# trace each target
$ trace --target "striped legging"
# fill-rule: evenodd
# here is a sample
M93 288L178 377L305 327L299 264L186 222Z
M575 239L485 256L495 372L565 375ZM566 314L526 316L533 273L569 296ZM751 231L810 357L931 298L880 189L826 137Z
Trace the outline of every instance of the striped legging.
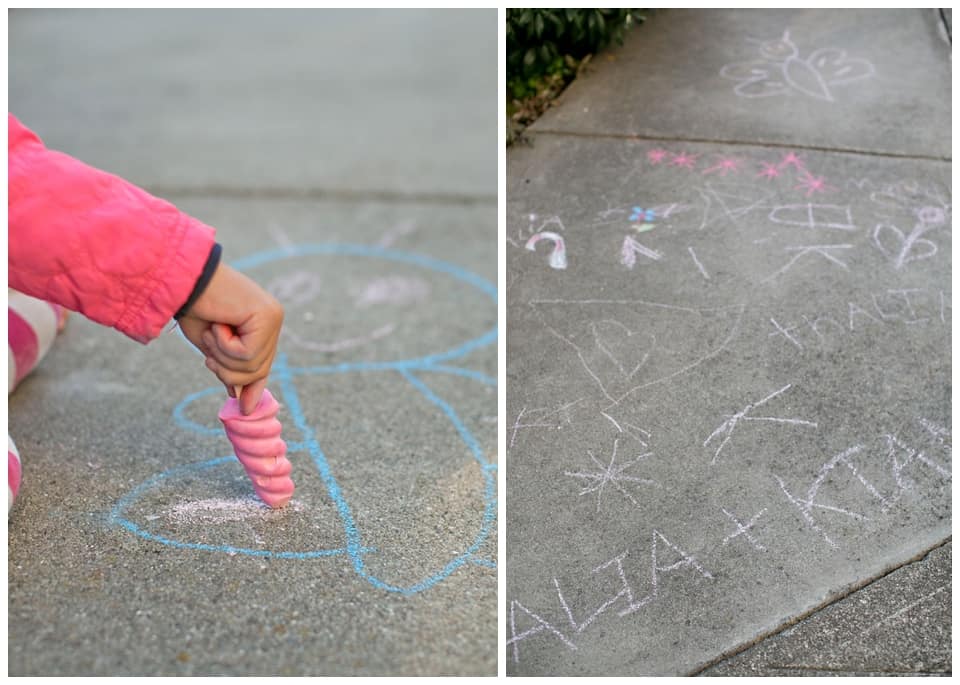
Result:
M63 307L33 298L8 288L8 395L37 365L50 348L57 334L65 326L67 311ZM22 477L21 459L13 440L8 433L8 513L18 493Z

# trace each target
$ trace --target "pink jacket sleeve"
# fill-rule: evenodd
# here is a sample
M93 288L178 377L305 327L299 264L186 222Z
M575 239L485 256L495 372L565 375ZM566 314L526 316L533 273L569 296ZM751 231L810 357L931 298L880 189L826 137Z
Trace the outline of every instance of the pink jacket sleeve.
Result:
M104 325L111 326L143 344L156 337L190 295L214 244L214 230L121 178L93 168L59 152L48 150L37 136L8 113L8 158L9 286L24 293L62 305Z

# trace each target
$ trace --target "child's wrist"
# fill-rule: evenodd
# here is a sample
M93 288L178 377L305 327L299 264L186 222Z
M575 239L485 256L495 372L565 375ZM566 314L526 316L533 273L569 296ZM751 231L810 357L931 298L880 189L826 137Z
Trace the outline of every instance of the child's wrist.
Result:
M197 280L195 285L190 295L184 304L173 317L178 320L189 312L189 311L206 289L212 279L214 274L218 268L220 263L222 248L219 243L214 243L203 269Z

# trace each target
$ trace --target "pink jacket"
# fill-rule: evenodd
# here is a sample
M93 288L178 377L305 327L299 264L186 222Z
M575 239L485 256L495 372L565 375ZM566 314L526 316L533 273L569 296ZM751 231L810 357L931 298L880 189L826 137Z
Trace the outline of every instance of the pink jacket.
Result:
M8 115L8 158L9 286L26 294L62 305L143 343L156 337L190 296L214 244L215 230L120 178L88 166L64 154L47 149L39 138L12 115Z

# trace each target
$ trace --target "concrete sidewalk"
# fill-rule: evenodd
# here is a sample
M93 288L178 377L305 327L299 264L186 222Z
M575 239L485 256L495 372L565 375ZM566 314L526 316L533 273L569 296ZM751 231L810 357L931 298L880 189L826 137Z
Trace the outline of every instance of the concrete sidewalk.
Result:
M943 17L935 10L660 10L629 35L624 46L604 52L527 133L533 143L508 150L507 265L507 673L518 675L948 674L951 669L951 184L950 43Z
M471 12L181 11L14 11L10 16L10 109L52 146L135 181L217 228L225 258L274 292L286 307L285 332L269 386L278 400L297 491L289 507L276 513L259 504L215 417L226 395L199 357L174 331L143 347L75 315L47 358L9 399L10 431L24 459L24 484L9 519L8 663L10 675L493 675L497 664L496 381L496 121L488 104L496 101L496 11Z

